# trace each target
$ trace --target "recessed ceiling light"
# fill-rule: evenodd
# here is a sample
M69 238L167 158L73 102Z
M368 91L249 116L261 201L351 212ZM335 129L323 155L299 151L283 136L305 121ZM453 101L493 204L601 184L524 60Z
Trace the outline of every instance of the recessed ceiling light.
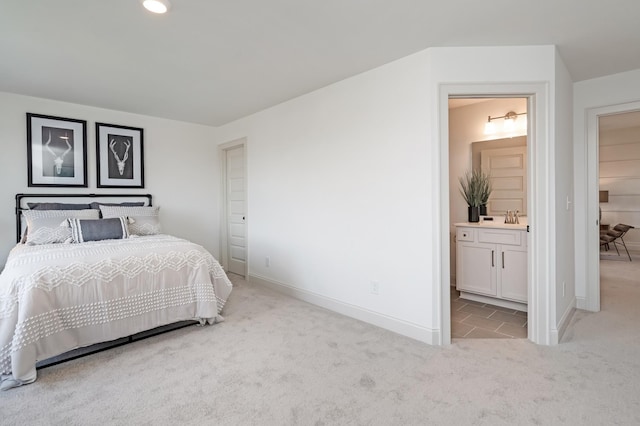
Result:
M169 0L141 0L144 7L148 10L154 13L162 14L167 12L170 8L170 4Z

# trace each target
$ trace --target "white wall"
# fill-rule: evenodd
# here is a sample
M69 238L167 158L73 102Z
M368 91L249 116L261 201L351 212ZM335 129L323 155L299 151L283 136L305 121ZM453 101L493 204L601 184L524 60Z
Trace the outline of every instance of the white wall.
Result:
M561 58L556 51L555 71L556 75L555 90L555 101L552 107L556 121L555 126L555 176L553 180L555 191L555 219L552 223L551 232L556 235L555 246L556 255L555 274L555 292L551 294L555 299L555 317L552 321L553 339L558 342L564 329L568 324L576 303L575 299L574 234L574 215L575 207L574 203L573 170L573 135L572 120L573 82Z
M598 250L598 247L588 247L587 236L590 228L598 225L587 223L587 213L590 208L597 209L595 193L597 189L596 182L592 183L595 198L593 207L588 203L589 183L587 145L588 140L587 127L587 115L591 109L617 105L640 101L640 69L627 72L579 82L574 84L574 94L573 98L574 110L573 120L574 130L574 140L575 224L575 247L576 259L575 266L576 294L579 308L590 309L595 308L586 300L587 290L589 259L589 250Z
M0 92L0 144L3 153L0 157L0 212L0 265L4 265L8 252L15 242L15 230L14 197L16 193L111 193L115 192L134 193L151 193L154 198L154 205L161 206L161 223L165 232L190 239L204 246L217 257L219 252L219 206L218 202L219 182L219 168L215 143L215 129L210 127L43 99ZM27 183L26 112L87 120L88 188L28 188ZM145 189L96 189L95 132L95 122L100 122L144 128Z
M555 49L549 46L534 47L433 49L421 52L324 88L219 128L218 144L247 136L249 274L251 279L280 287L300 297L428 342L437 342L442 325L440 321L440 229L440 158L439 115L447 112L440 110L438 91L443 82L541 82L553 86ZM380 282L380 295L370 294L370 281ZM552 123L545 104L537 111L543 114L545 123ZM550 142L546 134L541 136L545 145ZM265 266L265 257L270 257L271 267ZM546 286L553 287L555 283L545 279Z
M430 272L433 260L431 229L434 207L429 160L434 154L433 145L427 142L429 120L427 55L423 52L370 71L269 109L220 128L219 143L247 136L249 273L251 277L292 288L306 296L329 301L332 308L428 341L433 326ZM373 295L370 291L371 280L380 283L380 295ZM271 267L265 267L265 257L270 257Z

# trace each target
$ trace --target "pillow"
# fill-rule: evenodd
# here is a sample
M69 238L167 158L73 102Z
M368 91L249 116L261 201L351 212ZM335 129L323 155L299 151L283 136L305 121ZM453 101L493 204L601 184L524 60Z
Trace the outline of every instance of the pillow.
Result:
M143 201L139 202L131 202L113 203L109 203L93 202L89 204L90 208L99 210L101 205L102 206L144 206L146 202Z
M160 233L159 211L159 207L137 207L115 206L109 206L101 205L100 208L103 218L115 218L125 216L129 218L129 231L131 235L154 235Z
M71 229L72 239L74 243L79 243L91 241L122 239L128 238L129 234L126 217L118 217L120 218L98 219L87 219L71 218L67 219L69 225Z
M64 219L72 217L76 218L93 219L99 219L99 211L88 209L86 210L24 210L23 214L27 224L26 243L31 245L63 243L71 240L71 231Z
M51 202L43 202L39 203L27 203L28 207L32 210L79 210L95 208L88 204L74 204ZM96 206L95 209L99 209Z

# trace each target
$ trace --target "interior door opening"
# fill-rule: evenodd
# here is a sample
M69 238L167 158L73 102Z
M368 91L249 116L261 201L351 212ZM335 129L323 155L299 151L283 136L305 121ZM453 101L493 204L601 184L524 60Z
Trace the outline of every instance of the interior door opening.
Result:
M497 97L449 97L449 198L450 250L450 329L452 338L528 338L527 302L529 290L527 217L528 190L528 97L501 96ZM491 186L490 197L482 199L478 222L472 213L472 203L461 190L461 181L477 175L486 176Z
M606 275L609 282L615 282L615 277L620 271L601 271L601 267L614 264L605 260L618 259L613 244L602 244L601 235L619 223L635 226L623 239L630 244L630 256L632 260L625 266L633 265L634 253L639 251L639 219L636 212L640 209L638 197L632 194L640 194L640 180L637 176L637 171L640 164L640 155L634 150L638 149L636 141L640 132L640 101L626 103L594 108L587 111L587 166L585 172L584 194L587 207L583 223L585 239L584 249L580 257L586 284L582 300L579 299L579 307L596 313L601 310L602 281ZM619 266L623 262L613 262Z
M246 277L247 273L247 239L246 224L247 220L246 201L246 144L244 140L230 142L220 147L220 154L222 174L221 178L222 184L221 233L221 242L222 264L226 271Z
M599 254L600 258L599 291L602 309L610 309L616 302L607 298L612 286L623 287L630 277L640 275L640 111L632 111L598 116L598 171L599 235L600 239Z

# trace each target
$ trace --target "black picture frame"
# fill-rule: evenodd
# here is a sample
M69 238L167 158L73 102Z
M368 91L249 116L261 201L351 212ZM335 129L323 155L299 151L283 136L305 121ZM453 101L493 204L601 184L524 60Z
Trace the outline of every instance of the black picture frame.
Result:
M27 153L28 187L87 187L87 144L86 121L82 120L31 113L27 113Z
M140 128L103 123L96 123L96 146L97 188L144 188L144 151L143 147L144 137L144 130Z

